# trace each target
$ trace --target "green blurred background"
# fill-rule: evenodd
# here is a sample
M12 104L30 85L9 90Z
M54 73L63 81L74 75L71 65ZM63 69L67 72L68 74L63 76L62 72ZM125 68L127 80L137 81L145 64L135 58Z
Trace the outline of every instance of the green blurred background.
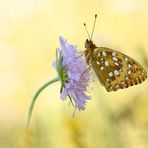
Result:
M94 18L94 14L98 13L98 18L93 39L98 46L104 46L116 49L136 59L146 68L148 68L148 1L146 0L94 0L90 1L82 0L65 0L61 1L57 0L0 0L0 148L148 148L148 83L147 81L139 85L115 92L108 93L100 84L96 77L95 82L90 85L94 88L89 94L93 98L87 103L85 112L76 112L75 118L72 118L73 107L68 105L68 99L63 102L60 98L59 91L60 87L60 83L56 83L50 86L39 96L34 109L29 131L25 133L24 126L28 106L32 96L39 86L48 80L56 76L56 72L51 65L55 58L55 50L59 45L59 36L62 35L71 43L77 45L79 49L84 50L84 44L87 37L83 24L86 21L89 32L91 32Z

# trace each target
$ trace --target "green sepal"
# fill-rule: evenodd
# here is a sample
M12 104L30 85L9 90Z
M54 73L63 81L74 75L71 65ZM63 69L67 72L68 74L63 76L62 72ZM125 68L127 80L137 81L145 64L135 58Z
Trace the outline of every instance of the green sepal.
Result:
M58 51L56 51L56 69L60 78L61 82L61 85L60 94L63 90L66 82L68 82L68 78L67 71L63 66L62 68L62 62L63 60L61 55L61 51L60 50L58 55Z
M56 69L60 78L61 82L61 86L60 91L61 94L65 86L65 83L68 83L68 74L67 70L63 67L62 68L62 63L63 59L61 55L61 51L60 50L58 55L58 51L56 49ZM68 96L72 105L73 106L74 106L74 102L73 104L72 99L70 95L68 93Z
M74 104L73 104L71 96L68 94L68 96L73 107L74 107Z

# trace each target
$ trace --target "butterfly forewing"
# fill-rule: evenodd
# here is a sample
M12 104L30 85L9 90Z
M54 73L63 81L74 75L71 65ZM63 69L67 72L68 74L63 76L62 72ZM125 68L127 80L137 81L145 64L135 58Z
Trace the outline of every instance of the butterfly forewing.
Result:
M103 47L99 47L95 49L92 55L92 57L91 64L101 84L105 87L107 91L117 91L115 90L126 88L130 86L136 85L144 81L147 77L147 73L141 65L136 61L128 56L123 54L119 52L108 48Z

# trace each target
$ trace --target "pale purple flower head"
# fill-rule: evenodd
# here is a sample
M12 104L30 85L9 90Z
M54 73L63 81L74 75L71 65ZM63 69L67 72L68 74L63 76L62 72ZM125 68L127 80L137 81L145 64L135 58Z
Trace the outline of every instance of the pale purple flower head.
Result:
M88 67L84 60L83 56L79 53L77 51L76 46L70 44L62 37L60 37L60 41L61 49L57 49L58 54L59 52L59 57L57 61L56 62L56 68L59 74L59 76L61 76L62 87L61 92L61 99L64 100L65 100L67 96L74 101L74 104L75 108L78 108L78 110L83 110L85 109L85 105L87 100L91 97L86 95L87 89L87 88L89 85L90 79L90 75L91 75L89 71L87 71ZM59 65L60 64L62 65Z

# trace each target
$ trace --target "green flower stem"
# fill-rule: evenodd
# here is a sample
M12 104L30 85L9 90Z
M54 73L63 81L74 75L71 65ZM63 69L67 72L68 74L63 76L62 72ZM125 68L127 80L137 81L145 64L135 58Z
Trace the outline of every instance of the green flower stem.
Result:
M49 85L60 80L60 78L58 77L55 78L49 81L40 87L34 95L31 101L28 112L27 117L26 128L30 127L29 126L29 125L31 118L33 110L34 105L37 98L42 91L44 89Z

